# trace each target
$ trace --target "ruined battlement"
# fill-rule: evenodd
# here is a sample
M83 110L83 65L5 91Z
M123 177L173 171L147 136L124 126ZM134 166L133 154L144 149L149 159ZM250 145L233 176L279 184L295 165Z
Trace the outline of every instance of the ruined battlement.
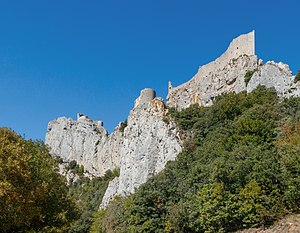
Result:
M222 69L230 60L238 58L239 56L246 55L250 56L255 55L255 33L254 31L250 32L251 33L241 35L233 40L230 44L227 50L218 58L214 61L200 67L197 74L194 78L200 78L209 75L209 73L213 72L218 69Z
M185 108L193 104L198 104L204 106L211 105L215 96L225 92L236 91L238 92L244 90L246 86L243 80L246 71L255 69L258 63L257 58L255 55L255 32L253 31L249 33L241 35L233 40L225 52L217 59L205 65L201 66L193 78L189 81L177 87L173 88L171 82L169 82L168 89L167 106L180 109Z
M229 62L230 60L235 59L236 59L241 56L245 55L250 56L255 55L255 31L245 34L241 35L233 40L230 44L226 51L219 57L215 60L205 65L199 67L199 69L197 73L193 78L194 79L203 78L209 76L209 75L217 70L223 69ZM174 88L169 84L169 94L173 90L179 88L180 88L185 85L184 84Z
M154 90L150 88L146 88L142 90L141 91L140 95L135 101L134 107L138 107L136 106L147 104L156 97L156 93L155 90Z

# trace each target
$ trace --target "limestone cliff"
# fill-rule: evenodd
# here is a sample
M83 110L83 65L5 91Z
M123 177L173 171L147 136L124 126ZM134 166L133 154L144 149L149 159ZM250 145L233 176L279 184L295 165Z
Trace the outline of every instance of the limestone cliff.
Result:
M110 136L100 122L94 120L82 115L78 115L77 121L64 117L49 122L46 137L46 143L49 147L52 155L60 156L65 161L69 161L76 160L78 164L83 165L86 172L90 173L95 176L101 176L109 169L120 168L120 176L110 183L105 195L103 202L104 205L117 194L124 195L132 193L140 184L144 183L147 179L160 171L164 168L167 161L175 159L177 155L181 150L181 141L177 130L174 123L165 121L164 118L167 112L163 99L155 97L155 91L148 88L141 91L140 97L135 101L135 105L128 117L127 121L127 125L122 131L119 125Z
M78 114L77 121L72 120L71 118L61 117L49 122L46 137L46 144L49 146L51 155L61 157L66 163L74 160L79 164L84 166L85 171L95 176L99 176L104 175L105 171L119 167L120 163L119 148L122 143L121 138L121 133L116 129L112 135L109 136L101 121L95 121L81 114Z
M288 65L282 63L268 62L264 65L262 60L257 58L255 54L255 43L254 32L247 33L249 34L242 35L232 41L226 52L214 61L199 68L197 74L189 81L175 88L169 83L169 92L167 98L167 106L174 107L180 110L194 104L198 104L204 106L208 106L212 104L215 97L224 93L233 92L237 93L246 90L250 92L255 89L258 85L264 85L268 87L275 87L276 90L279 96L284 97L299 95L299 85L294 84L294 79ZM250 74L250 82L245 81L245 77Z
M127 195L134 192L134 189L144 182L149 178L163 169L168 161L174 160L181 150L181 141L175 125L173 122L164 121L167 110L162 99L156 98L148 102L141 104L137 104L140 101L136 101L136 107L130 112L128 119L128 126L124 129L123 145L120 151L120 177L115 178L110 184L103 199L101 207L103 207L108 203L110 199L116 195Z
M74 160L83 165L86 171L95 176L101 176L109 169L120 168L120 176L111 181L102 202L102 208L116 195L127 195L134 192L136 188L150 177L162 170L168 160L174 160L180 151L182 143L174 123L164 120L168 110L163 100L157 97L154 90L147 88L142 91L128 117L126 127L118 126L110 136L101 123L79 114L77 121L64 117L49 122L46 138L46 142L49 146L53 155L59 156L66 162ZM169 107L174 107L180 110L194 104L205 106L211 105L216 96L230 92L252 91L259 85L264 85L268 87L274 87L280 97L300 96L300 83L294 83L294 77L288 66L282 63L269 62L265 63L255 55L254 32L250 32L233 40L224 54L214 61L199 68L197 74L189 81L175 88L169 82L169 91L166 104Z

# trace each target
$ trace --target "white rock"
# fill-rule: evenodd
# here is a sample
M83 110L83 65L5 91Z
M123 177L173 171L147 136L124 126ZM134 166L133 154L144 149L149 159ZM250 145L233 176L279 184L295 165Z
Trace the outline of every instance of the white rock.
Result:
M215 97L229 92L234 92L238 93L246 90L249 92L253 91L258 85L263 85L269 88L274 87L280 97L299 96L300 94L299 85L293 84L294 79L288 65L281 62L277 63L273 61L268 61L264 66L262 60L257 58L255 55L254 32L250 32L233 40L224 54L214 61L199 68L198 73L189 81L175 88L169 88L169 92L167 98L167 106L174 107L180 110L188 107L193 104L208 106L212 104ZM245 83L245 75L249 71L255 71L248 84Z
M107 131L101 125L98 121L94 121L86 116L79 114L77 121L72 120L71 118L61 117L49 122L45 141L50 149L50 153L54 156L58 156L62 158L64 162L68 162L75 160L79 165L83 165L85 170L95 176L102 176L109 169L113 169L119 167L120 161L119 151L118 149L120 144L122 144L121 139L121 134L117 129L112 135L108 135Z
M167 112L163 100L155 98L146 105L145 104L136 106L130 113L128 120L128 125L124 131L123 145L120 151L121 158L120 169L120 177L112 181L111 182L104 196L101 207L104 207L113 196L116 195L126 196L134 192L141 184L146 182L151 177L164 169L167 162L171 160L175 160L176 156L181 152L181 142L178 131L174 123L164 121Z
M177 129L174 123L165 119L167 112L162 98L157 98L154 89L145 88L135 102L134 107L129 114L124 132L120 131L121 124L116 128L112 134L108 135L101 121L94 121L79 113L77 121L64 117L59 118L49 123L45 141L49 146L52 154L62 157L64 161L76 160L78 164L83 164L86 171L96 176L101 176L109 169L120 168L120 176L111 181L102 201L101 208L105 207L110 200L116 195L127 195L133 193L137 187L162 170L168 161L174 160L180 151L182 143ZM281 62L270 61L265 64L255 55L254 32L250 32L233 40L224 54L214 61L199 68L197 74L189 81L177 87L173 87L170 81L168 87L167 106L176 108L180 110L188 107L193 104L208 106L212 104L215 97L230 92L253 91L259 84L268 87L274 87L280 97L300 96L300 83L294 83L294 77L288 65ZM253 75L246 85L245 76L248 71L253 71Z
M147 179L161 171L164 168L167 161L174 160L181 150L181 142L178 131L174 123L165 120L167 112L162 98L156 97L152 89L146 89L141 92L141 96L135 101L135 107L129 114L124 132L120 132L120 124L110 136L100 123L80 114L78 116L78 120L76 121L62 117L50 122L48 126L46 137L46 144L50 147L50 151L53 156L59 156L65 161L69 161L76 160L78 164L83 165L86 171L96 176L104 175L108 169L120 168L120 177L114 180L110 183L103 199L102 207L104 206L116 195L127 195L134 192L135 188L147 181Z

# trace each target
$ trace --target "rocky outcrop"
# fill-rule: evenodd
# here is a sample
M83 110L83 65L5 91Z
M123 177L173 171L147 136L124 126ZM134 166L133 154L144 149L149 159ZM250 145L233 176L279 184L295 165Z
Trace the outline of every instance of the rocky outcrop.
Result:
M167 161L175 159L177 155L181 150L181 142L178 131L173 122L164 120L168 110L166 109L163 99L155 97L155 91L147 88L141 91L141 95L135 102L135 106L131 111L127 120L127 126L123 129L118 126L110 136L100 122L95 121L83 115L78 115L77 122L69 118L62 117L52 121L48 124L48 128L46 136L46 144L50 147L50 154L61 157L65 161L69 161L76 160L79 165L84 165L84 170L96 176L101 176L109 169L120 168L120 176L111 182L105 194L102 206L106 205L108 201L116 195L127 195L134 192L135 188L146 181L150 177L159 172L164 168Z
M269 88L274 87L279 97L299 96L299 83L294 83L294 77L291 70L290 70L289 66L281 62L277 63L270 61L265 64L258 66L251 78L246 88L247 92L251 92L259 85L265 86Z
M222 94L230 92L237 92L246 91L250 92L255 89L258 85L263 85L267 87L274 87L280 97L299 96L299 85L294 84L294 77L288 66L288 65L282 63L268 62L264 65L262 60L256 57L254 47L254 32L251 32L240 36L232 41L226 52L214 61L199 68L197 74L189 81L175 88L169 83L169 92L167 98L167 106L179 109L186 108L193 104L198 104L202 106L208 106L212 104L215 97ZM250 80L245 80L248 74Z
M72 120L71 118L61 117L49 122L46 137L46 143L50 149L50 153L54 156L58 156L63 159L64 162L69 162L74 160L80 165L84 166L85 171L95 176L102 176L107 170L116 168L120 166L120 162L119 149L122 143L122 133L117 130L116 129L112 135L108 135L107 131L103 126L101 121L95 121L81 114L78 114L77 121Z
M167 113L163 100L159 98L155 98L147 103L142 101L140 105L136 105L134 109L130 113L128 120L128 126L124 129L123 146L120 151L121 158L120 169L120 176L111 182L104 196L101 207L104 207L114 195L120 195L124 196L134 192L135 189L141 184L146 182L149 178L162 170L165 166L167 161L174 160L181 150L181 142L178 131L174 123L170 121L165 121L164 118Z
M134 192L136 188L150 177L159 172L165 167L167 161L174 160L181 150L181 142L178 131L174 123L170 121L165 121L165 117L168 111L162 99L157 98L154 90L147 88L142 91L128 117L127 124L119 125L110 136L100 121L95 121L83 115L78 115L77 121L64 117L59 118L49 123L45 143L49 145L51 154L59 156L65 161L76 160L78 164L84 165L84 170L95 176L101 176L109 169L120 168L120 176L111 181L103 199L101 207L105 206L115 195L127 195ZM300 96L300 83L294 83L295 78L287 65L282 63L269 62L265 63L255 55L254 32L250 32L233 40L224 54L214 61L199 68L197 74L189 81L177 87L173 88L170 81L166 105L170 107L174 107L180 110L188 107L193 104L208 106L212 104L216 96L230 92L253 91L259 84L268 87L274 87L280 97Z

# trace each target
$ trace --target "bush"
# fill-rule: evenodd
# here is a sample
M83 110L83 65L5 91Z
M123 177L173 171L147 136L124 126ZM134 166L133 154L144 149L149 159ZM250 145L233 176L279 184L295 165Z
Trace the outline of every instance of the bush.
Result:
M67 170L72 170L76 168L77 166L77 162L74 160L73 160L69 162L67 168L66 166Z
M294 82L295 83L297 83L300 79L300 70L299 70L295 77Z
M95 212L98 210L105 192L107 188L109 181L120 175L119 174L119 169L114 169L113 171L107 170L104 176L91 179L81 176L77 182L70 184L69 190L69 194L73 200L77 202L80 209L81 209L81 213L80 217L68 230L69 233L88 233L90 230ZM83 167L84 166L79 166L79 172Z
M123 133L128 124L127 125L127 120L126 120L122 122L121 122L119 130L121 130L119 131Z
M257 70L258 69L256 69L251 71L249 70L247 71L244 77L244 80L246 84L247 85L251 79L253 75Z

